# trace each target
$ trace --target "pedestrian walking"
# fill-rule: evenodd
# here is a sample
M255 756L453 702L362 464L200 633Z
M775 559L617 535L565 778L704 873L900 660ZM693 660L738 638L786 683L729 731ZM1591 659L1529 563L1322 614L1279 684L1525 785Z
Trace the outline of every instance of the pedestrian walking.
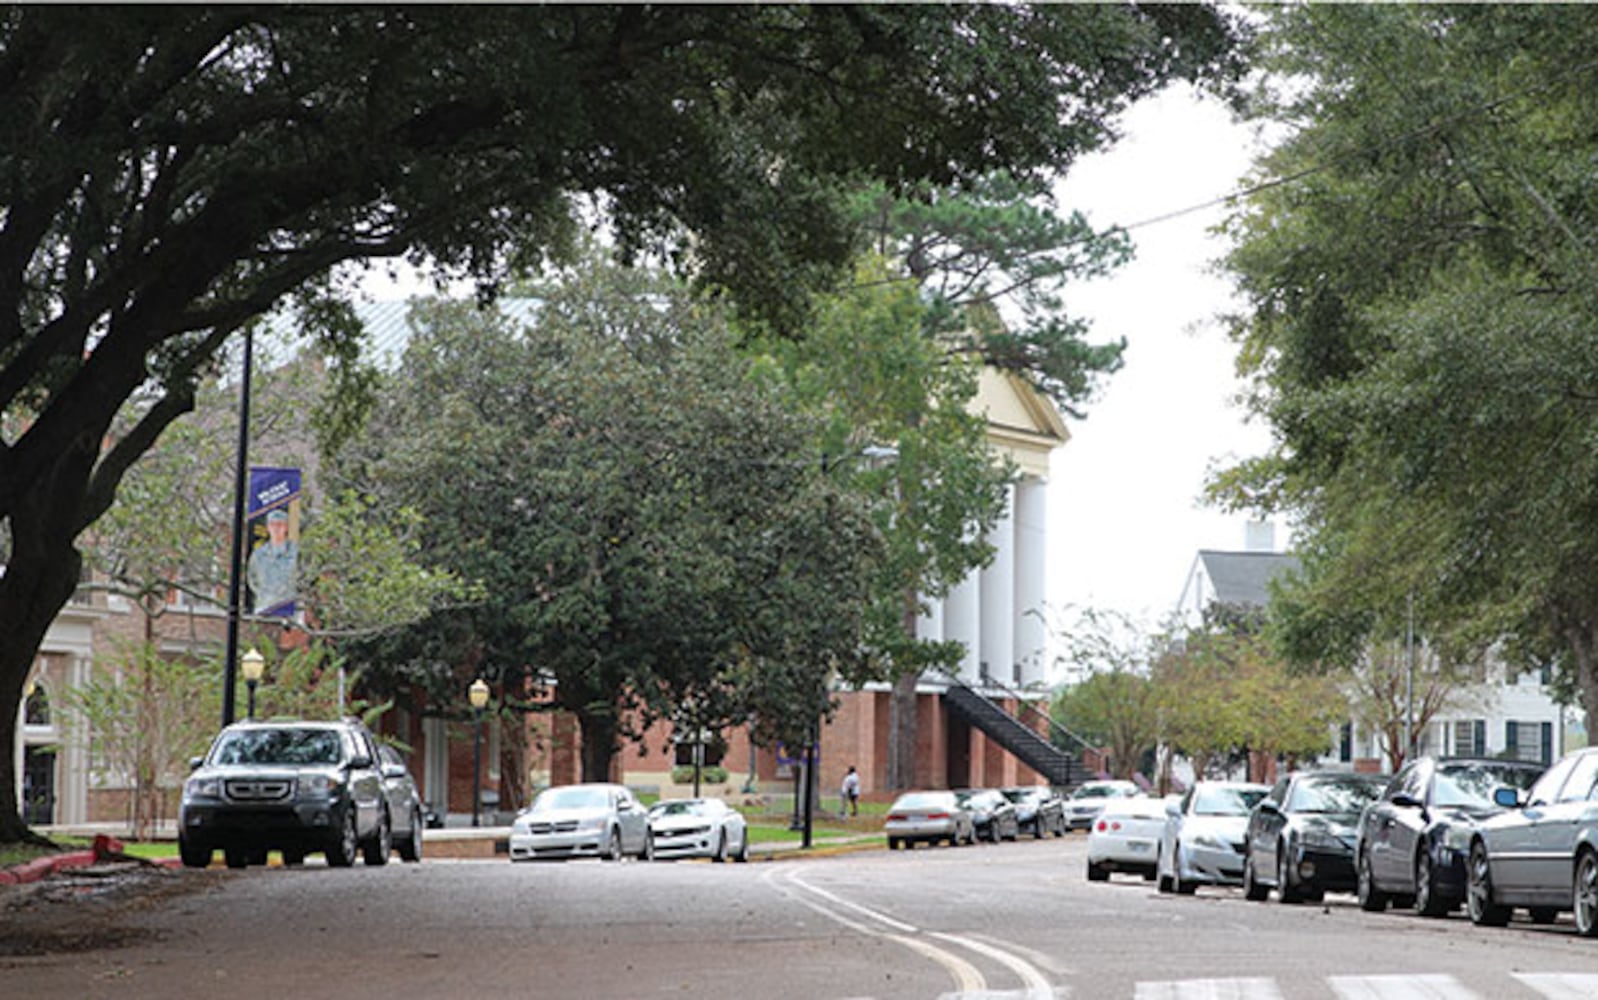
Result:
M850 766L842 781L841 792L843 811L851 815L858 815L858 803L860 791L860 780L855 766Z

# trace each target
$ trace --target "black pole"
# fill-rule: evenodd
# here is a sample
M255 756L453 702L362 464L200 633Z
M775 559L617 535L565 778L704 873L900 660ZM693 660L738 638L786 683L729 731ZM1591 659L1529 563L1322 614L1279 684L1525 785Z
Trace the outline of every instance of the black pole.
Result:
M791 758L795 762L790 766L794 767L793 776L794 781L793 790L793 815L788 829L792 832L798 832L804 829L802 798L804 787L804 760Z
M256 692L257 682L254 680L247 680L246 683L248 695L247 706L247 719L254 720L256 701Z
M815 770L819 760L816 731L812 725L811 733L805 749L804 796L804 814L802 847L806 849L812 847L813 831L813 803L815 792Z
M481 763L481 731L482 709L474 709L475 722L474 743L474 758L473 807L472 826L477 828L480 824L481 783L480 779Z
M245 326L239 412L239 431L236 456L233 520L230 559L230 575L221 720L224 727L235 722L236 683L242 596L242 570L245 499L247 474L250 402L253 358L253 334L250 326Z

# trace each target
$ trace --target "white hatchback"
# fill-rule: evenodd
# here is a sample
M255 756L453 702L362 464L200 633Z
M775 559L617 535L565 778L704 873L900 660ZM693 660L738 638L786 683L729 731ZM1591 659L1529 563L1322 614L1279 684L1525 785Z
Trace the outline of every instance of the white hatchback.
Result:
M1165 826L1167 800L1146 797L1108 799L1093 823L1088 836L1086 873L1089 881L1106 881L1112 872L1139 873L1147 881L1156 877L1161 837Z

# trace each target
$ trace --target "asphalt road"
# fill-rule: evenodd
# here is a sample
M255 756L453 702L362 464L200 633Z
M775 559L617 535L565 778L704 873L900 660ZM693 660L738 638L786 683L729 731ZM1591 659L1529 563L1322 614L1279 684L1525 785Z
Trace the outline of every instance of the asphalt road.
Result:
M1598 998L1598 943L1575 938L1568 917L1550 928L1519 922L1504 930L1476 929L1462 916L1430 921L1405 913L1365 914L1346 896L1308 907L1247 902L1233 889L1201 889L1195 898L1158 895L1150 882L1124 876L1093 885L1084 880L1084 835L989 846L867 852L756 864L444 861L370 869L258 869L178 874L195 892L165 890L156 899L107 901L89 887L0 912L10 927L78 913L107 933L60 936L44 953L0 958L0 996L9 997L571 997L582 998L747 997L775 1000L852 1000L856 998L1383 998ZM103 926L113 913L121 935Z

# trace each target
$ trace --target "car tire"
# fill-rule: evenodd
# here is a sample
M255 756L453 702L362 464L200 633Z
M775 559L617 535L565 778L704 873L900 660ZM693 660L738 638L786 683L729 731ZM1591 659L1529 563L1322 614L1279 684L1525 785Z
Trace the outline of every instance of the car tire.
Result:
M613 862L619 862L623 856L621 834L619 828L611 828L608 834L608 840L602 853L602 860Z
M1415 891L1413 907L1417 914L1428 917L1442 917L1453 907L1446 904L1436 891L1436 873L1429 851L1423 846L1416 858L1414 872L1414 881Z
M956 847L960 846L960 838L958 832L950 834L946 839L946 842L949 847Z
M988 839L990 843L996 844L1000 842L1000 835L997 822L992 820L988 827Z
M712 863L726 863L728 856L728 847L726 830L721 830L715 850L711 857Z
M898 850L900 847L900 842L898 838L889 836L887 839L887 848L891 851Z
M1035 817L1032 826L1032 831L1034 838L1040 840L1045 837L1047 832L1043 817L1040 815Z
M637 856L637 860L645 862L653 862L655 858L655 848L652 830L646 829L644 835L644 842Z
M242 848L234 847L224 847L224 858L226 866L231 869L245 869L249 863L249 853Z
M1368 851L1361 850L1356 861L1357 897L1361 909L1368 912L1381 912L1386 909L1390 901L1387 893L1378 888L1375 883ZM1417 870L1417 886L1419 877Z
M423 840L424 820L420 810L412 810L411 823L408 836L403 840L397 843L397 849L402 861L410 863L420 862L423 851Z
M379 818L378 828L370 839L363 844L362 853L364 864L369 867L387 865L393 846L391 818L385 808Z
M1598 936L1598 854L1589 849L1580 853L1575 867L1572 905L1577 933L1584 937Z
M1181 876L1182 862L1182 854L1179 842L1174 852L1171 880L1171 892L1180 895L1194 895L1197 888L1197 883L1191 879L1183 880Z
M356 828L355 806L351 802L344 810L339 830L324 851L329 866L341 868L351 867L354 863L359 847Z
M1269 887L1259 882L1251 853L1245 856L1242 887L1245 899L1255 902L1263 902L1269 898Z
M213 850L209 847L193 844L189 840L179 837L179 850L181 862L185 867L194 868L205 868L209 866L212 860Z
M1276 868L1277 884L1276 888L1278 901L1284 904L1296 904L1301 902L1303 898L1301 890L1293 885L1291 879L1291 865L1289 848L1285 842L1279 842L1277 846L1277 859Z
M750 846L748 833L746 829L742 837L738 851L733 856L735 863L748 863L750 859Z
M1473 923L1482 926L1502 927L1508 924L1513 908L1497 903L1493 898L1490 867L1484 844L1478 840L1472 845L1467 863L1467 911Z
M1107 869L1089 860L1086 866L1086 876L1088 881L1095 882L1101 882L1108 881L1110 872Z

